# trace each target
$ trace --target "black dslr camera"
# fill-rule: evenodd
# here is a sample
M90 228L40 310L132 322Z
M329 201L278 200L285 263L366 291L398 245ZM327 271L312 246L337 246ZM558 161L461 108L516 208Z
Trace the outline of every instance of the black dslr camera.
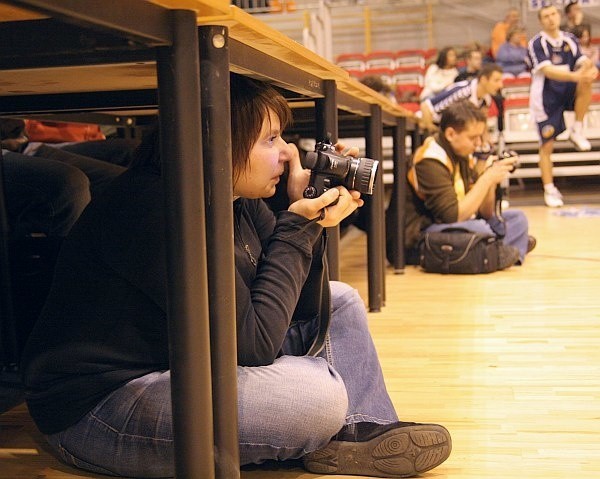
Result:
M507 197L508 185L508 181L501 183L496 186L495 195L495 212L497 217L503 222L504 220L502 214L502 202L506 195ZM519 166L519 155L515 151L509 150L503 150L498 155L498 156L493 162L508 158L514 158L516 159L509 173L513 173Z
M511 168L510 173L513 173L519 166L519 155L515 151L509 150L505 150L500 153L499 152L498 158L493 161L497 161L508 158L516 158L516 160L513 165L512 170Z
M303 167L311 170L310 181L303 194L305 198L314 198L318 197L330 188L341 185L350 190L355 190L363 194L372 195L379 161L368 158L356 158L349 156L345 157L336 152L335 147L327 140L316 143L314 152L307 152L302 162Z

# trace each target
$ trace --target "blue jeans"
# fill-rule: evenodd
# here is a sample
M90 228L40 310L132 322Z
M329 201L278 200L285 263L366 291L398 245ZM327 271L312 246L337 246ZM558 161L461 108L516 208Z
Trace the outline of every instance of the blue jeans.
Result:
M378 359L368 328L366 311L362 300L356 291L346 284L331 282L332 312L330 329L325 348L319 357L283 355L270 366L237 368L238 385L238 421L241 464L297 458L326 445L344 424L362 421L385 423L396 421L397 417L385 387ZM47 437L49 443L67 463L95 472L136 477L169 477L174 475L174 460L169 371L158 371L131 381L105 398L79 422L66 430Z
M522 211L514 209L510 209L503 212L504 224L495 216L488 220L480 219L469 220L450 224L434 224L428 227L426 231L434 232L442 230L449 227L460 227L477 233L498 235L499 232L505 234L503 240L504 244L516 247L519 251L520 264L523 263L527 252L528 240L528 219Z
M8 221L11 228L11 236L22 237L30 233L44 233L50 236L65 236L68 232L90 200L90 183L87 177L79 168L62 162L37 158L3 150L4 184Z

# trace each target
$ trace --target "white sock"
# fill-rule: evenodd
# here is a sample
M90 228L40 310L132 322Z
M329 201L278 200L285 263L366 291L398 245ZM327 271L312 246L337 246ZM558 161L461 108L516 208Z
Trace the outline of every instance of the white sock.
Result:
M551 193L555 191L556 189L554 183L546 183L548 184L544 184L544 191L547 193Z
M572 131L577 132L581 132L583 128L583 124L582 121L575 121L572 127Z

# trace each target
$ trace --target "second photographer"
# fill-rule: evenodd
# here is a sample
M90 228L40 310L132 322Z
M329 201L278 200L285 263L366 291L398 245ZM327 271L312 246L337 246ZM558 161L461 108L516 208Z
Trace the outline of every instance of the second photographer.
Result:
M448 106L442 113L439 132L425 140L424 144L415 152L408 176L405 229L405 243L407 263L418 264L418 242L424 232L440 231L449 227L463 228L476 233L491 234L502 237L505 244L515 247L519 254L519 263L523 263L525 256L535 245L535 239L528 235L528 222L524 212L511 208L498 216L496 209L496 189L510 174L516 165L517 157L500 158L495 161L491 158L489 162L475 162L473 154L480 145L486 126L486 114L466 99ZM390 207L387 213L390 219L394 213ZM392 245L388 242L388 256Z

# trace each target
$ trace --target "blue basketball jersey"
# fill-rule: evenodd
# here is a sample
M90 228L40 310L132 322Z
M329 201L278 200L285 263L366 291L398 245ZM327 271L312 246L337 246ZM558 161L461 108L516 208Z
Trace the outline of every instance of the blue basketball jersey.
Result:
M582 54L577 39L573 34L561 31L559 37L554 39L542 32L533 37L528 43L528 53L532 67L532 79L530 91L530 108L536 122L541 122L546 120L548 116L558 109L562 109L573 101L573 82L558 81L547 78L541 71L543 67L550 65L569 71L574 71L578 63L585 58Z
M434 123L439 123L441 117L441 113L450 105L461 100L469 100L475 105L480 108L484 106L490 106L492 100L490 95L486 94L482 100L477 97L477 91L478 79L472 79L474 80L458 82L451 85L444 90L435 95L424 100L424 102L431 112Z

